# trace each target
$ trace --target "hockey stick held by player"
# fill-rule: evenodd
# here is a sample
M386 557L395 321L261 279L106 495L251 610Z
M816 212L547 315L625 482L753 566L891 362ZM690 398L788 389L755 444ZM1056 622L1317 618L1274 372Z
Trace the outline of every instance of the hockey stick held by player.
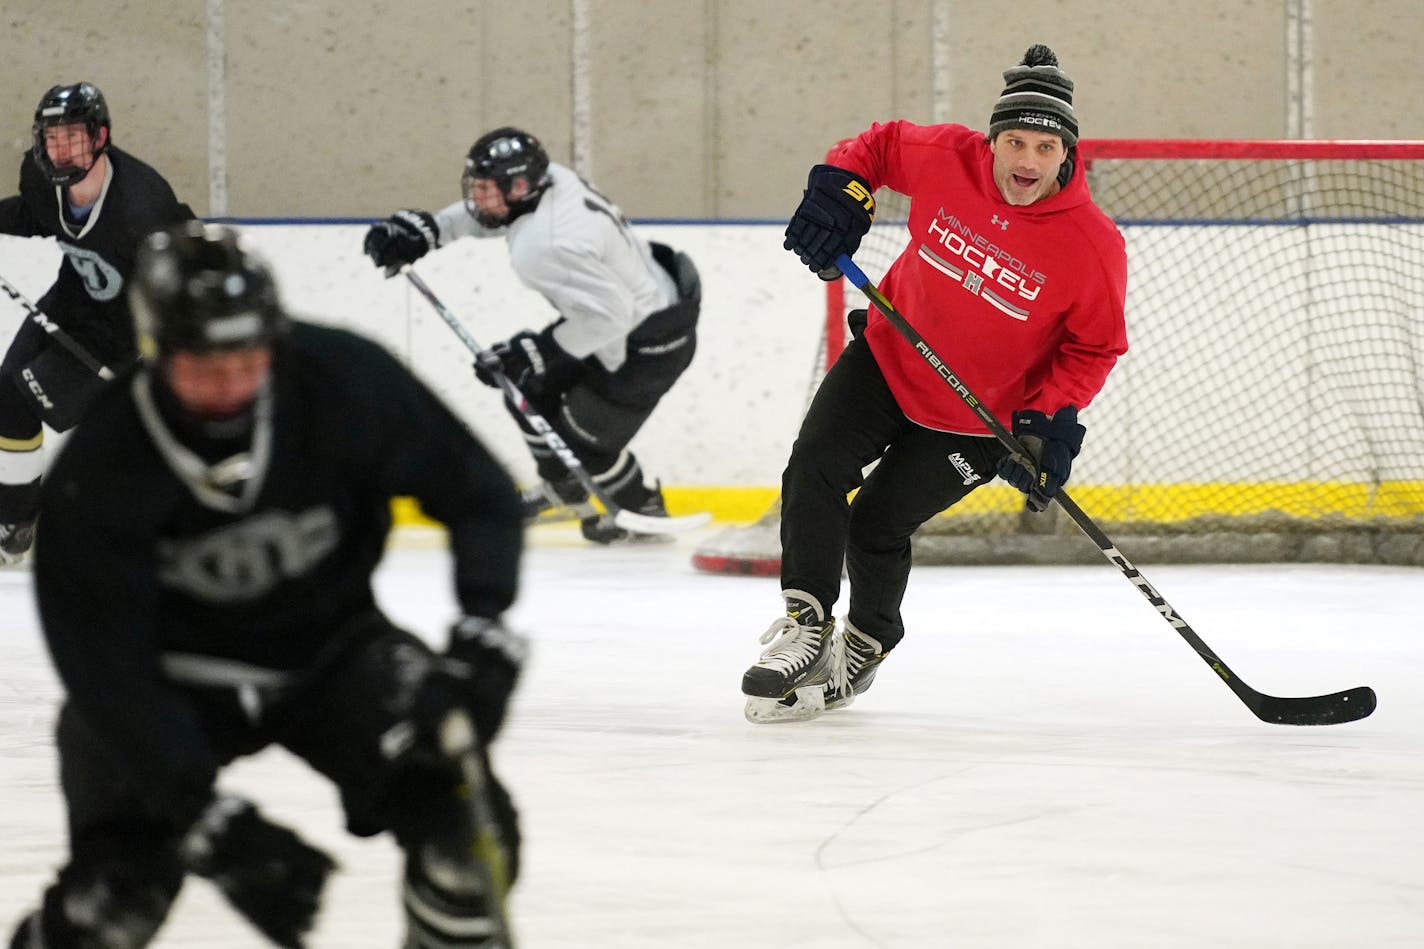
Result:
M670 516L665 513L654 514L626 509L620 505L616 494L612 493L591 474L557 429L535 409L531 402L505 372L505 362L494 350L483 348L464 325L414 270L407 266L404 270L406 277L470 351L475 358L476 371L503 389L507 406L519 415L524 429L542 440L551 454L558 460L581 495L579 500L560 497L565 503L584 505L587 512L582 518L585 536L592 530L590 523L606 535L615 531L648 536L666 535L696 528L707 523L709 516L705 514ZM601 512L593 508L588 499L596 501L602 508Z
M518 871L519 830L512 801L490 768L484 745L495 738L523 663L523 641L499 621L516 596L523 531L518 493L499 463L436 396L382 347L351 332L292 319L280 303L271 273L230 228L196 222L154 233L142 245L130 287L142 357L96 396L91 418L67 439L42 488L43 539L36 545L34 584L43 633L65 693L55 737L70 832L68 860L12 938L12 948L147 946L168 915L186 874L204 875L272 943L299 948L308 937L332 863L319 848L218 790L219 775L237 758L280 745L336 785L350 832L362 836L390 833L406 857L401 892L409 949L511 946L503 893ZM395 497L411 497L447 529L459 619L442 650L392 623L375 601L371 580L385 550ZM483 741L456 755L446 753L441 731L452 714L464 715ZM498 868L487 867L489 839L498 839ZM475 766L482 791L478 809L470 801Z
M844 256L837 261L838 268L869 298L874 306L919 355L981 420L1006 451L1001 467L1010 459L1016 478L1038 466L1041 470L1037 478L1023 477L1031 500L1053 486L1045 501L1055 501L1112 565L1116 566L1255 716L1266 723L1305 726L1347 723L1367 717L1376 709L1377 697L1370 687L1358 687L1331 694L1302 697L1279 697L1261 693L1245 683L1217 655L1063 489L1067 476L1066 462L1044 462L1044 450L1027 439L1021 440L1019 418L1012 433L973 393L923 337L849 258ZM1076 408L1059 412L1047 426L1040 426L1045 440L1059 439L1074 446L1081 443L1082 426L1076 424ZM1049 474L1049 465L1064 463L1064 468L1056 474ZM1064 445L1057 450L1068 456L1070 449Z
M555 318L542 328L522 330L492 347L502 375L510 378L534 412L547 422L619 509L660 520L668 513L659 483L650 484L630 445L661 400L692 363L702 291L697 271L688 255L643 237L613 202L569 168L551 160L541 141L522 129L501 126L480 136L468 151L461 180L462 200L434 213L406 209L370 226L362 246L374 264L390 274L461 238L505 238L512 267L520 282L551 302ZM506 409L523 431L539 479L524 492L526 519L534 524L555 507L584 511L581 528L586 539L603 544L635 537L641 532L612 524L587 506L594 495L506 392ZM476 374L484 384L503 389L491 361L476 364Z

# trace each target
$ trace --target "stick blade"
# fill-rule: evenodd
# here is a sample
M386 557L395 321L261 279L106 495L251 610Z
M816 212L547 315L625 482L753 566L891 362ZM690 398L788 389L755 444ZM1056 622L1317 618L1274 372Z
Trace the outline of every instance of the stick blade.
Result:
M705 512L681 516L658 516L641 514L621 508L613 517L613 522L616 526L635 533L658 535L679 533L705 526L711 519L711 513Z
M1261 696L1258 701L1248 702L1251 711L1262 721L1275 724L1306 726L1317 726L1347 723L1368 717L1376 708L1377 701L1375 692L1369 687L1359 687L1327 695L1301 698Z

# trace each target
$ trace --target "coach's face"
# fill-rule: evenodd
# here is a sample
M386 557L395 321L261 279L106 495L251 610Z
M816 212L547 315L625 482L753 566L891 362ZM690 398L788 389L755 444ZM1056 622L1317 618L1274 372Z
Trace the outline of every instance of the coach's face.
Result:
M1024 129L1007 129L997 135L990 146L994 156L993 173L995 181L1005 200L1011 205L1026 206L1055 194L1059 189L1057 178L1059 169L1066 157L1066 150L1061 137L1054 134Z

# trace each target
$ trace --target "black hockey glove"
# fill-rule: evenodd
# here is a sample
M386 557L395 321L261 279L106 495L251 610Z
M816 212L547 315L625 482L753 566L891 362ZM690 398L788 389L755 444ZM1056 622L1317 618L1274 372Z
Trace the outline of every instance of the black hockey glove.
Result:
M403 265L413 263L438 245L438 229L433 216L427 212L419 210L400 210L390 217L371 226L364 239L364 251L378 267L384 268L387 276L393 276Z
M1058 410L1052 418L1037 410L1015 411L1013 418L1013 432L1030 456L1007 455L998 462L998 472L1005 480L1026 494L1026 504L1031 511L1038 512L1045 510L1060 488L1068 481L1073 460L1079 452L1086 430L1078 421L1077 408L1070 405Z
M797 254L800 260L825 281L836 279L841 275L834 262L841 255L853 255L874 217L875 201L867 181L854 173L831 165L819 164L811 170L802 200L787 226L783 247Z
M444 654L437 657L418 689L412 703L411 717L419 740L425 747L438 749L440 732L451 710L459 708L468 712L481 742L487 744L497 735L527 651L527 639L504 628L498 620L467 616L451 627L449 644Z
M229 903L272 942L287 949L301 949L319 908L323 888L336 863L325 853L306 842L289 829L266 820L250 802L230 795L216 798L186 835L182 847L189 871L212 881Z
M507 340L496 344L474 363L476 377L486 385L498 388L500 384L495 369L503 373L527 396L536 397L548 391L555 391L581 371L582 365L580 361L566 352L553 338L551 325L538 333L523 330Z

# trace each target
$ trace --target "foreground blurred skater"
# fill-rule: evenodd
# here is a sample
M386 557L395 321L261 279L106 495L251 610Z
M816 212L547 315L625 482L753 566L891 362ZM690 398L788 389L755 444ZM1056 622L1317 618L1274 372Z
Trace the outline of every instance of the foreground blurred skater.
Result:
M0 234L54 239L64 255L54 283L37 302L38 309L100 364L117 369L135 359L132 323L124 291L140 238L155 228L193 218L191 210L177 199L167 181L151 166L113 145L109 108L101 91L89 82L54 86L44 94L34 112L31 149L20 162L18 194L0 200ZM20 323L0 367L0 564L19 563L33 543L42 471L44 426L61 433L75 426L104 380L33 319Z
M1036 44L1004 75L1005 87L991 114L987 135L959 125L877 124L839 147L829 162L812 168L802 201L787 228L785 246L824 279L839 279L834 261L855 252L873 217L875 190L883 186L910 197L909 242L878 286L996 417L1007 419L1032 459L1011 458L971 408L952 393L943 379L877 310L852 322L856 335L826 376L804 419L782 479L782 580L786 611L761 638L769 647L743 677L747 717L754 722L802 720L848 704L870 686L883 659L905 636L901 607L911 566L911 537L922 524L998 474L1025 493L1028 508L1042 512L1067 479L1086 432L1076 416L1097 393L1126 345L1124 317L1126 262L1123 236L1093 202L1075 157L1078 128L1072 105L1073 85L1048 47ZM844 629L838 631L831 611L839 595L843 563L851 588Z
M551 161L541 143L527 132L505 126L482 135L469 150L462 179L464 199L436 213L405 209L370 227L363 247L374 263L390 272L460 238L506 236L512 267L522 283L541 294L557 310L557 319L536 332L526 329L492 347L491 358L560 436L608 496L623 509L650 516L668 515L659 484L647 485L643 468L627 446L690 363L695 351L701 292L698 274L688 255L642 237L612 202L567 167ZM506 402L536 463L539 482L524 492L525 516L533 522L549 511L566 507L584 514L580 530L587 539L601 544L627 539L627 532L591 514L588 493L521 412ZM496 375L478 364L475 373L486 384L499 389Z
M16 929L12 949L127 949L149 945L189 872L209 878L244 916L278 946L300 947L314 919L331 862L323 853L215 786L230 761L276 743L301 758L338 787L350 832L364 837L389 830L404 851L408 949L503 946L501 889L487 880L516 870L519 839L511 800L491 776L485 782L504 851L475 860L480 834L461 779L476 757L453 758L442 749L439 730L465 713L484 743L494 738L519 671L525 643L499 624L515 593L522 534L518 495L507 475L436 397L379 346L344 331L289 321L268 272L227 228L194 222L152 235L142 247L130 291L144 359L107 389L60 453L44 485L34 576L43 631L67 694L56 733L70 832L70 857L36 911ZM380 613L370 583L390 531L390 500L408 494L449 529L456 597L465 615L451 628L448 648L438 655Z

